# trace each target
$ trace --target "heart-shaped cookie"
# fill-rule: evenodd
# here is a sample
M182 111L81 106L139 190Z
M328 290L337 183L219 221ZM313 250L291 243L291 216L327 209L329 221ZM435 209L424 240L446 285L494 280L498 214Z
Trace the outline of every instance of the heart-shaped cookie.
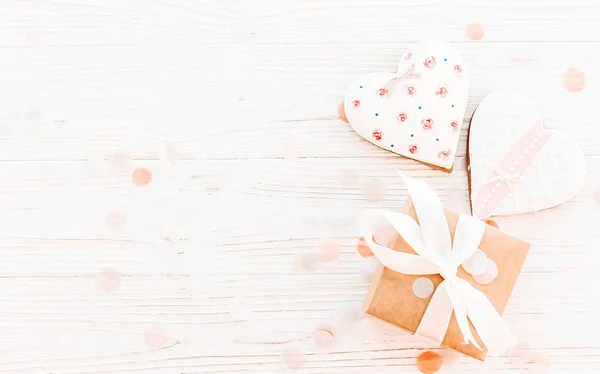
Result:
M492 93L479 104L471 120L468 144L469 182L472 212L475 217L482 219L492 216L510 215L537 211L556 206L571 199L580 189L584 182L586 170L584 155L576 142L566 134L555 130L544 130L542 122L542 118L532 102L521 93L506 90Z
M346 95L344 103L345 116L352 127L358 134L375 145L398 154L417 160L448 172L452 171L460 132L462 126L468 98L469 80L466 67L461 56L447 44L437 41L429 41L416 44L406 52L399 64L397 73L382 72L370 74L359 79L351 86Z

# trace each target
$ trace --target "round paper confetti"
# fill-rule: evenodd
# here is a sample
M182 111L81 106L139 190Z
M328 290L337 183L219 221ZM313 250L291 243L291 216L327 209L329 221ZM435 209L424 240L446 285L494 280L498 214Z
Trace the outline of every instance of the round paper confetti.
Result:
M113 292L119 287L121 283L122 277L121 273L115 268L103 268L100 272L97 277L97 282L98 288L107 293Z
M107 226L109 230L115 233L117 233L121 232L125 224L126 220L122 212L118 211L111 211L107 216L106 220Z
M335 336L336 328L331 324L320 324L315 330L312 335L313 341L314 346L319 350L328 351L335 343Z
M366 282L370 282L375 274L379 265L379 261L375 258L371 258L363 261L361 265L360 272L362 279L366 281Z
M468 38L474 41L478 41L482 39L484 35L484 29L482 25L477 23L467 25L466 34Z
M497 229L499 228L498 224L493 220L489 219L484 221L487 225L491 226Z
M443 363L443 358L438 353L431 351L425 351L418 357L417 362L417 366L418 370L425 374L433 374L439 371Z
M569 68L565 73L563 77L563 84L567 91L572 92L578 92L584 89L586 85L586 78L585 73L581 70L577 68Z
M117 152L112 154L108 157L108 161L112 168L119 172L124 172L122 173L130 172L132 164L132 159L130 155L124 152Z
M474 276L483 274L488 266L488 259L484 252L478 249L477 249L471 257L462 264L462 266L466 272Z
M163 162L167 164L173 165L178 163L180 159L179 154L175 146L172 142L163 142L159 147L159 159Z
M373 241L378 244L382 246L388 246L396 233L395 229L390 225L383 225L378 227L373 235Z
M461 356L461 354L451 349L443 349L440 354L443 358L443 367L449 368L454 366L458 361Z
M478 283L485 285L490 283L498 276L499 272L498 268L496 264L493 260L489 259L488 259L486 268L484 272L482 274L474 276L474 280Z
M432 281L428 278L424 277L421 277L416 279L413 283L412 289L415 296L422 299L426 299L430 297L433 292L434 288Z
M519 342L513 347L508 351L508 359L511 363L522 364L529 363L533 356L533 351L529 345L525 342Z
M294 269L298 272L302 273L311 272L318 270L320 262L318 254L307 254L303 255L297 255L294 260Z
M345 113L345 108L344 101L341 101L338 107L337 113L339 118L346 123L350 123L349 122Z
M301 152L299 146L294 142L290 141L284 145L284 159L289 160L294 160L299 158Z
M298 347L290 347L284 349L281 354L281 358L283 363L287 368L292 369L299 369L303 367L305 363L305 355L302 349Z
M149 169L143 168L139 168L135 169L132 175L132 179L135 185L140 186L145 186L149 184L152 179L152 174Z
M363 196L368 202L372 203L376 203L381 201L385 198L386 190L385 184L381 180L377 179L371 179L362 185L363 192Z
M169 339L167 334L163 327L156 325L150 327L144 332L143 337L146 344L149 348L154 349L158 349L166 347L168 343Z
M347 304L346 304L336 310L336 318L335 318L338 323L338 329L342 327L349 327L359 322L364 319L365 315L362 309L362 304L358 302L352 302Z
M367 244L363 236L358 241L357 246L357 250L360 255L365 258L369 258L374 257L374 254L370 248Z
M340 257L342 248L340 242L336 239L324 239L317 245L318 251L318 257L320 261L326 262L333 261L337 261Z
M338 176L338 180L342 185L347 186L357 185L359 179L359 175L357 171L355 170L346 169L341 171Z
M530 372L532 374L545 374L549 372L550 364L548 358L538 351L535 351L530 359L530 361L532 364Z
M334 344L335 340L333 336L329 331L321 330L316 330L313 334L313 343L317 349L328 349Z

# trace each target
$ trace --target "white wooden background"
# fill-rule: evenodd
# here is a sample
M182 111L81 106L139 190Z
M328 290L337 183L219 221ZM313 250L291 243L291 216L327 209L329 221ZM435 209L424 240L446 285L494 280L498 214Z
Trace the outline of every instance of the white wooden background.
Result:
M600 2L596 0L276 0L0 0L0 373L96 373L285 373L280 354L285 348L298 347L306 351L306 364L297 373L416 373L416 358L429 344L368 317L337 337L337 345L330 354L315 352L309 337L317 324L331 319L339 308L362 301L369 284L360 275L355 218L365 207L400 209L407 194L394 170L425 178L451 207L465 211L468 205L464 129L455 170L450 176L381 150L360 139L334 114L347 86L360 75L377 70L391 70L409 43L435 37L452 43L469 62L472 81L467 120L482 97L499 88L516 88L530 95L544 113L546 126L566 131L579 141L587 157L589 176L581 194L560 207L535 214L498 219L501 228L534 244L504 317L515 332L550 358L552 373L597 373L600 369L600 210L598 91L600 87ZM296 255L313 253L322 238L337 238L344 246L338 266L312 274L296 273L293 263ZM519 373L521 367L501 357L482 363L463 357L446 373ZM570 67L583 70L588 83L581 92L567 92L562 77ZM365 200L362 187L381 183L387 188L385 198L376 204ZM133 185L132 169L141 166L153 171L153 180L145 188ZM471 23L481 23L486 33L481 41L470 41L465 32ZM168 160L160 156L166 146L171 151Z

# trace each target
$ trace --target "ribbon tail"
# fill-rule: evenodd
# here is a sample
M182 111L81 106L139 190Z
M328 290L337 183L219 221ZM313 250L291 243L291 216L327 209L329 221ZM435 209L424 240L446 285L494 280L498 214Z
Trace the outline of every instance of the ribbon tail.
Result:
M471 343L480 350L482 350L481 346L477 342L471 331L468 320L467 315L467 306L464 301L459 289L454 288L449 288L448 293L453 305L456 320L462 335L463 335L463 340L465 344ZM467 286L471 287L470 285Z
M443 281L436 289L415 333L417 335L431 341L437 345L441 345L447 331L453 311L453 305L448 293L448 285L446 281Z
M484 345L485 345L491 355L497 355L505 353L518 343L518 339L514 336L500 314L498 313L489 300L484 294L471 287L465 290L468 294L466 299L467 305L466 305L469 318Z

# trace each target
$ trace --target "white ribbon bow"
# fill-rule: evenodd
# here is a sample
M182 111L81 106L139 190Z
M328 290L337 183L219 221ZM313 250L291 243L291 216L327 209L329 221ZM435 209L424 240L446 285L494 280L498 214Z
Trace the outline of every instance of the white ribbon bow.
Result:
M460 214L452 243L449 228L442 206L435 193L423 180L409 178L403 175L402 177L407 187L416 211L420 225L407 214L379 210L369 211L361 216L359 224L362 235L374 254L383 265L390 269L403 274L418 275L439 274L445 279L436 289L415 334L431 339L438 345L442 343L450 322L453 311L465 343L470 343L482 350L472 333L467 320L470 320L480 339L492 355L504 353L516 344L517 340L487 297L465 280L458 277L457 268L477 250L485 231L485 224L473 217ZM396 251L373 242L373 234L379 225L381 217L388 221L417 254L410 254Z

